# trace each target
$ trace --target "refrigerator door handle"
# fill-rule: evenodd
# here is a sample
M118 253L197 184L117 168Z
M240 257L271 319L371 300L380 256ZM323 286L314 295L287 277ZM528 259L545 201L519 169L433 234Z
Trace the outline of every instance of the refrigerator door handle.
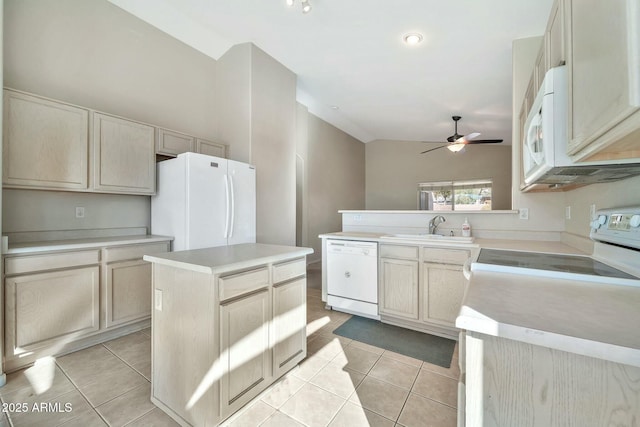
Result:
M230 213L230 217L229 237L230 239L233 235L234 228L235 206L235 191L233 183L233 179L232 175L229 175L229 183L231 198Z
M225 229L224 237L226 240L229 236L229 231L230 209L230 197L229 182L229 178L227 174L224 175L225 189L226 206Z

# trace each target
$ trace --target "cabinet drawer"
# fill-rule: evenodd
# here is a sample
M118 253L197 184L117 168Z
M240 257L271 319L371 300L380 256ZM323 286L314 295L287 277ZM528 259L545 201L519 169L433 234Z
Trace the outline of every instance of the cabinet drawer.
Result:
M58 253L43 255L36 255L20 257L10 257L5 259L5 274L9 275L48 270L93 264L98 263L100 259L98 250L83 251Z
M418 246L410 246L388 245L380 245L380 256L383 257L401 258L410 259L418 259Z
M269 285L269 272L267 267L263 267L258 269L248 271L228 276L222 277L219 280L219 297L221 301L238 296Z
M158 242L160 243L149 244L133 245L118 247L104 249L104 258L106 262L112 262L126 260L139 259L143 257L143 255L160 253L169 251L169 242Z
M273 282L274 284L285 281L289 279L304 275L306 274L306 265L305 258L302 258L294 260L277 264L273 266Z
M424 262L445 263L462 265L470 256L470 251L457 249L441 249L439 248L423 247L423 258Z

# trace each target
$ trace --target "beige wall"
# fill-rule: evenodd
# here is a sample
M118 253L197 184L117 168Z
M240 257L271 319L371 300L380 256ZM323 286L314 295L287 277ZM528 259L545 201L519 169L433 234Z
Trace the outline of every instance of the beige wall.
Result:
M5 39L4 85L10 87L184 132L213 140L217 135L217 122L214 114L216 61L175 39L104 0L59 0L53 1L31 0L5 0Z
M125 195L28 190L4 189L3 194L3 222L2 229L6 233L33 231L88 230L99 229L133 227L149 227L149 197ZM85 207L85 218L75 218L75 207Z
M216 104L216 116L219 123L218 136L219 141L229 146L229 158L247 163L251 161L251 80L251 58L252 44L242 44L234 46L218 59L215 83L218 98Z
M340 231L342 227L342 217L337 211L343 209L365 209L365 144L359 141L310 113L308 119L307 159L308 199L307 213L308 217L308 245L314 249L315 253L309 257L310 261L319 261L321 257L321 243L318 234Z
M217 122L214 109L216 97L215 88L216 61L189 47L104 0L60 0L52 1L30 0L5 0L4 82L6 86L215 140L217 135ZM20 190L9 190L4 193L3 222L4 232L51 230L146 226L150 226L150 204L147 196L118 196ZM76 220L72 210L76 205L85 207L87 215L83 221Z
M257 184L257 241L264 243L295 245L296 225L296 143L295 139L296 125L296 75L263 51L252 45L252 78L251 163L256 166Z
M373 210L417 210L417 185L421 182L454 180L493 179L493 209L511 209L511 146L469 145L464 153L454 154L445 149L438 150L424 154L419 153L435 146L417 142L378 140L366 144L366 208Z

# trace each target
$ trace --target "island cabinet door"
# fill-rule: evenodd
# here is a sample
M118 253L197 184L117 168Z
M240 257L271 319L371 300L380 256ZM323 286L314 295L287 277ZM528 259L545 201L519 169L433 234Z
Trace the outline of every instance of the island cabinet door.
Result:
M380 258L381 290L380 295L381 299L379 313L417 320L418 318L418 261L404 260L388 258Z
M279 377L298 363L306 356L306 277L296 280L273 286L273 308L274 312L273 327L273 346L274 368L274 377Z
M237 410L262 391L269 384L271 377L271 355L269 343L269 326L271 318L270 289L264 289L245 296L222 303L220 311L221 342L220 355L223 365L223 375L221 381L221 410L223 418Z

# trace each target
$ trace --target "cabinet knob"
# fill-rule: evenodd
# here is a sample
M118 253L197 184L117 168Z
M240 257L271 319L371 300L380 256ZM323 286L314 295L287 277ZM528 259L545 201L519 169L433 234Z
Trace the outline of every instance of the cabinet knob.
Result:
M347 271L344 273L344 274L346 278L350 278L351 277L351 273Z

